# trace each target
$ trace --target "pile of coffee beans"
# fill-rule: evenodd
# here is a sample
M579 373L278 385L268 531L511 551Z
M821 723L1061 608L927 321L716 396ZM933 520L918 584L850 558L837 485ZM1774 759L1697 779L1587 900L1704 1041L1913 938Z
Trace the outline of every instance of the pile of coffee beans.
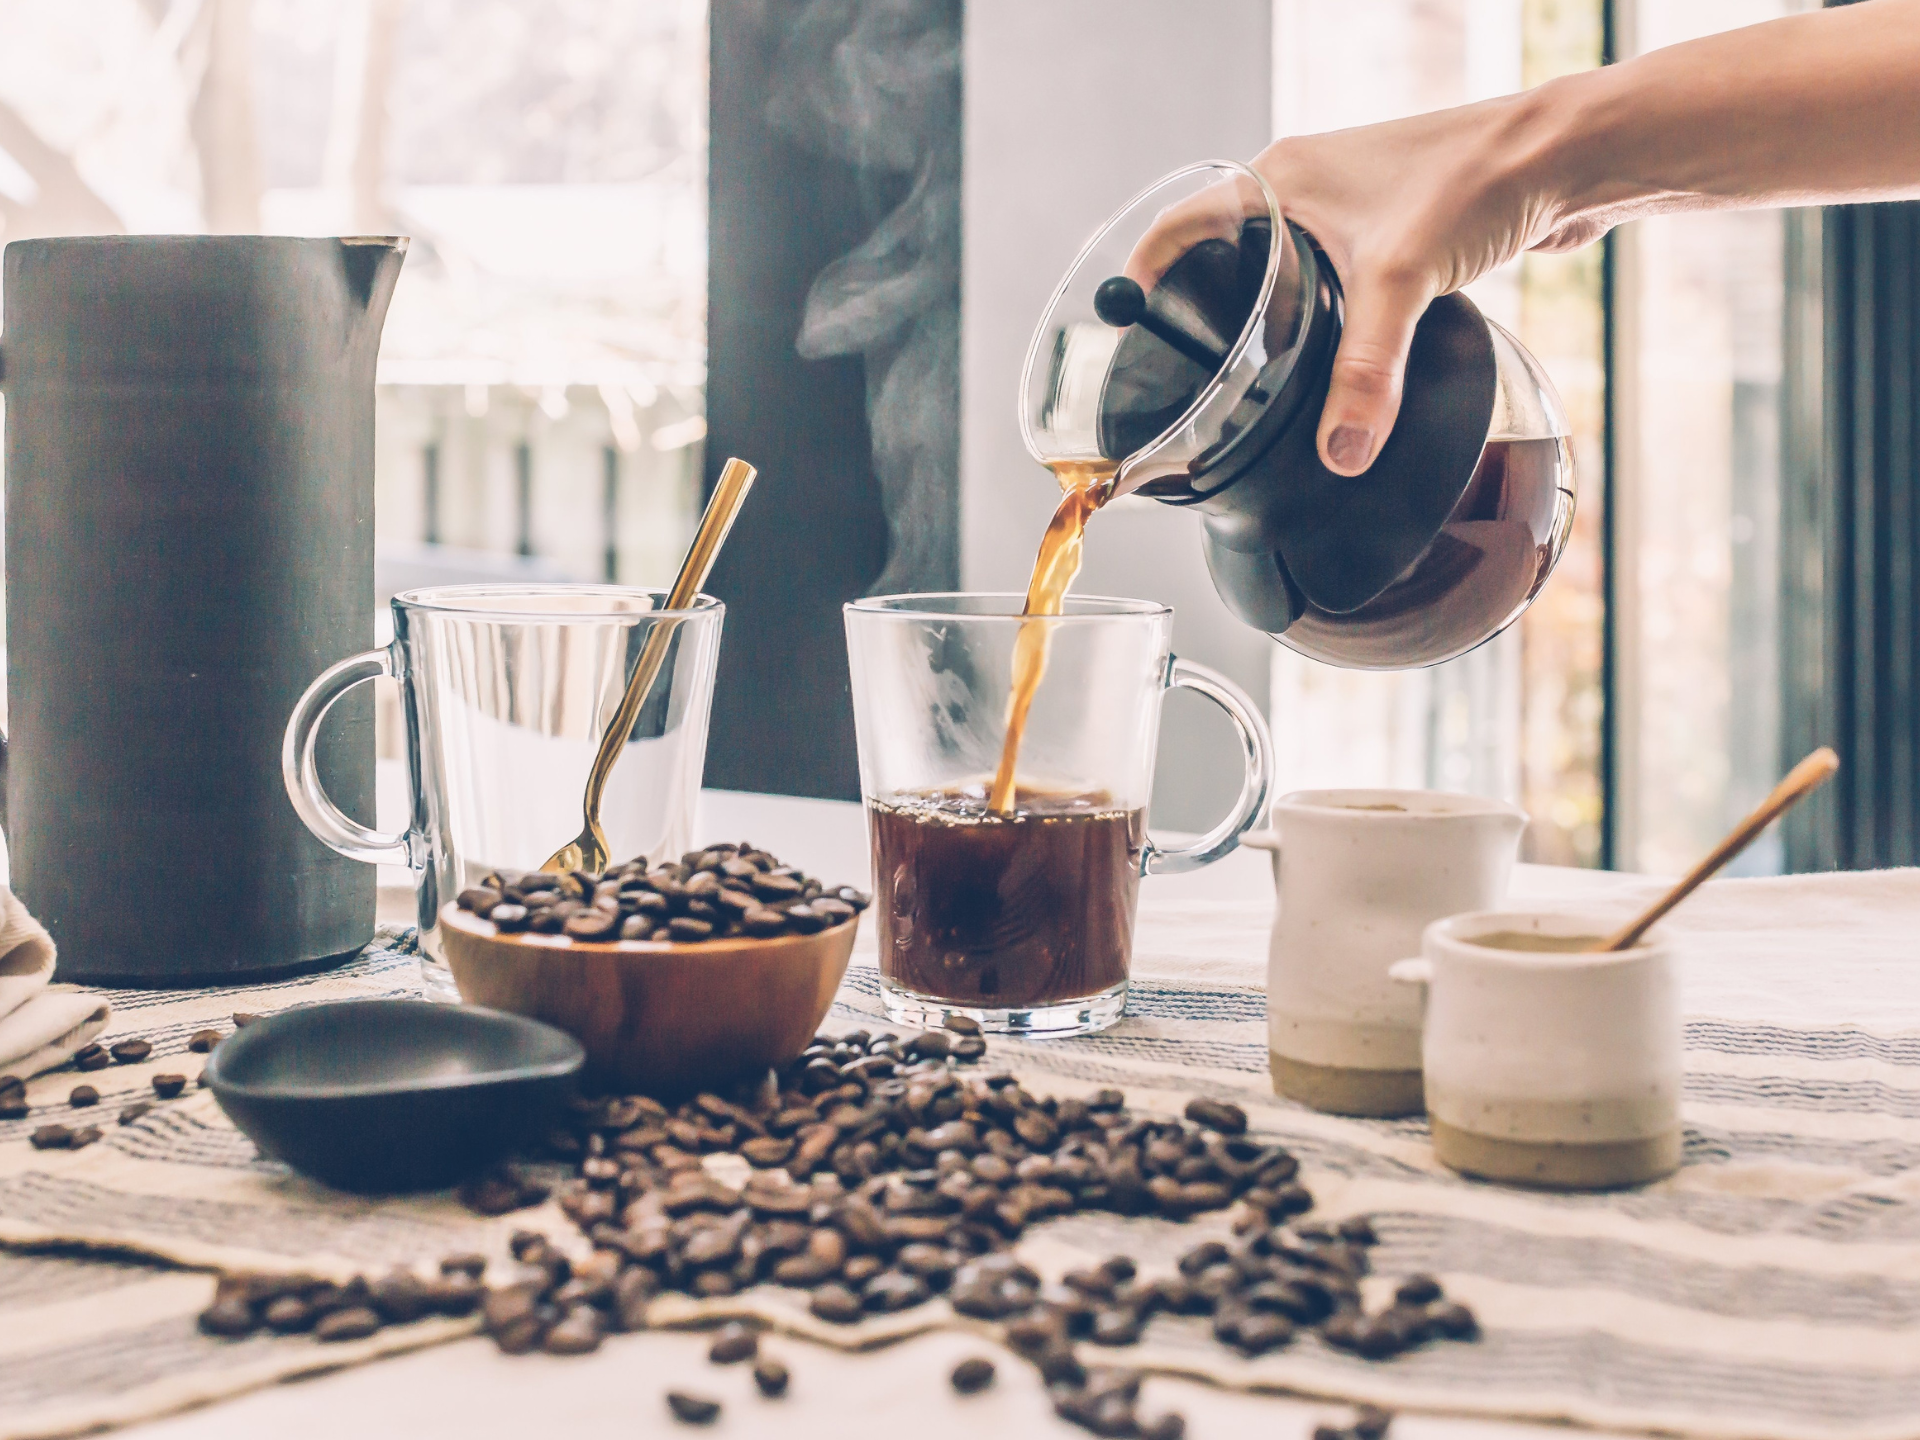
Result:
M1157 1316L1205 1317L1220 1343L1249 1358L1283 1347L1305 1332L1369 1359L1384 1359L1434 1339L1474 1339L1476 1321L1426 1275L1402 1280L1391 1304L1369 1314L1360 1293L1376 1233L1362 1216L1331 1226L1303 1218L1314 1204L1289 1150L1248 1135L1245 1112L1215 1098L1192 1099L1182 1119L1132 1114L1118 1089L1079 1098L1035 1098L1008 1074L969 1075L964 1066L986 1050L976 1026L956 1019L952 1029L911 1035L824 1035L765 1083L667 1105L643 1095L584 1098L547 1148L577 1171L556 1190L558 1205L594 1247L576 1261L534 1231L515 1232L512 1273L493 1277L480 1305L484 1327L502 1351L577 1354L597 1349L606 1333L643 1327L650 1301L666 1291L717 1299L766 1282L808 1291L811 1314L834 1325L911 1309L942 1294L957 1313L998 1323L1007 1346L1037 1368L1060 1415L1095 1434L1178 1440L1185 1426L1178 1414L1140 1420L1138 1371L1086 1365L1079 1344L1115 1350L1137 1343ZM1045 1282L1010 1250L1032 1224L1084 1209L1179 1219L1228 1209L1233 1237L1191 1246L1171 1274L1147 1279L1126 1255ZM290 1292L305 1302L323 1339L410 1313L455 1313L438 1300L397 1307L378 1298L401 1280L364 1283L344 1304L328 1290L324 1313L354 1312L323 1330L311 1293L237 1277L216 1300L212 1334L274 1325L264 1306ZM716 1364L756 1358L753 1331L726 1331L713 1347ZM717 1416L718 1403L680 1392L668 1405L691 1424ZM991 1382L977 1366L953 1377L956 1390ZM760 1384L769 1396L785 1390L785 1367ZM499 1176L503 1209L519 1179ZM469 1274L449 1259L442 1273Z
M686 853L680 862L650 867L643 858L600 872L495 872L457 896L457 904L506 933L565 934L581 941L647 940L666 942L693 942L736 936L760 938L815 933L851 920L870 903L870 895L851 886L830 887L744 842Z

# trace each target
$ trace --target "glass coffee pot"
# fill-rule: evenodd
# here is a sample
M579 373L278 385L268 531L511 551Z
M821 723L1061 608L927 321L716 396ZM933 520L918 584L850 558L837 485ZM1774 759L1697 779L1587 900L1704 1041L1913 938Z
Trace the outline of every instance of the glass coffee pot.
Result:
M1447 661L1492 637L1518 617L1548 577L1567 542L1575 501L1567 417L1547 375L1521 344L1459 293L1431 303L1413 335L1399 420L1368 471L1350 479L1325 469L1316 450L1316 432L1342 327L1343 297L1334 269L1309 235L1285 219L1266 181L1244 164L1214 160L1180 170L1149 187L1107 222L1082 250L1051 299L1029 347L1023 383L1021 426L1029 450L1046 466L1117 463L1112 495L1136 493L1201 514L1211 579L1233 614L1307 656L1350 668L1401 669Z

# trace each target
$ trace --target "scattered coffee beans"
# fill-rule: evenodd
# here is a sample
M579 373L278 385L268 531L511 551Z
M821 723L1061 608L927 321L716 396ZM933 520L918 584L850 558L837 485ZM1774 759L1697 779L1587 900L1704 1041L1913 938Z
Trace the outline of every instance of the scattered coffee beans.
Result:
M995 1369L991 1361L977 1357L962 1361L951 1373L950 1383L957 1392L964 1394L975 1394L991 1385L995 1377Z
M98 1088L87 1084L74 1086L69 1096L69 1105L74 1108L90 1107L97 1104L100 1098Z
M679 1391L671 1391L666 1397L669 1408L676 1419L689 1424L704 1425L712 1423L721 1414L720 1402Z
M118 1117L118 1124L125 1126L136 1123L155 1108L152 1102L136 1101L124 1107Z
M118 1042L111 1046L110 1053L113 1062L124 1064L140 1063L150 1058L153 1048L150 1042L144 1039L135 1038Z
M157 1074L151 1077L150 1083L157 1096L163 1100L177 1098L185 1088L186 1076L178 1074Z
M203 1029L192 1036L187 1043L188 1050L197 1053L210 1053L220 1042L223 1037L219 1031L211 1029Z
M680 861L651 867L641 858L603 872L494 872L458 895L456 904L506 933L564 934L581 941L647 940L686 943L744 935L758 938L813 933L851 920L871 902L869 895L850 886L829 887L744 842L685 854Z
M80 1071L89 1072L107 1068L112 1062L111 1057L104 1047L96 1043L84 1046L73 1055L73 1063Z
M951 1033L823 1035L766 1083L668 1105L641 1095L583 1098L546 1147L575 1168L553 1197L595 1248L576 1262L535 1231L513 1235L514 1274L486 1290L481 1256L448 1257L436 1280L325 1283L243 1276L224 1279L201 1325L213 1335L287 1326L334 1338L433 1314L482 1314L484 1329L504 1353L586 1354L609 1332L644 1329L650 1302L665 1291L716 1299L768 1282L807 1290L810 1313L834 1325L913 1308L941 1294L958 1314L999 1324L1008 1346L1038 1369L1057 1413L1093 1434L1182 1440L1181 1415L1138 1416L1139 1372L1082 1364L1076 1341L1120 1349L1138 1342L1157 1316L1204 1317L1219 1342L1251 1358L1286 1346L1304 1331L1368 1359L1384 1359L1434 1339L1475 1337L1475 1317L1427 1275L1402 1280L1389 1307L1368 1313L1360 1295L1376 1233L1364 1217L1329 1225L1302 1218L1314 1206L1290 1151L1248 1134L1245 1113L1223 1102L1196 1098L1180 1120L1132 1113L1117 1089L1081 1098L1035 1098L1011 1076L970 1069L985 1040L956 1027ZM1171 1275L1147 1278L1122 1254L1046 1283L1011 1250L1031 1225L1078 1210L1183 1218L1230 1209L1232 1237L1192 1245ZM673 882L697 895L719 890L723 879L794 879L784 868L756 869L750 849L723 849ZM755 1362L755 1382L767 1396L785 1391L786 1368L759 1356L756 1330L729 1324L711 1342L715 1364ZM547 1195L506 1168L461 1188L463 1202L496 1215ZM710 1424L719 1404L677 1391L667 1401L683 1422ZM992 1366L983 1360L957 1366L951 1383L962 1392L991 1383ZM744 1162L744 1181L725 1184L703 1164L710 1155ZM62 1126L36 1133L41 1149L82 1143Z
M231 1020L236 1030L247 1027L262 1018L260 1015L246 1012L237 1012L231 1015Z
M30 1137L30 1145L37 1150L60 1149L71 1148L74 1132L64 1125L50 1124L36 1129Z
M26 1099L25 1082L22 1078L12 1075L0 1075L0 1120L14 1120L27 1118L30 1108Z

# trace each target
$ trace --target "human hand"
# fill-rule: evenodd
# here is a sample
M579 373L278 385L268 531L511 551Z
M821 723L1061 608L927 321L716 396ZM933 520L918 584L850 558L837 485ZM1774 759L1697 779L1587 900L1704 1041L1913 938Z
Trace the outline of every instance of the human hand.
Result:
M1538 107L1529 96L1517 96L1395 122L1274 142L1252 162L1273 190L1285 215L1314 237L1340 276L1345 298L1344 327L1316 437L1323 462L1338 475L1358 475L1368 468L1398 418L1407 355L1415 325L1433 298L1459 289L1526 250L1561 251L1580 247L1603 235L1617 217L1597 210L1569 211L1548 167L1531 165Z

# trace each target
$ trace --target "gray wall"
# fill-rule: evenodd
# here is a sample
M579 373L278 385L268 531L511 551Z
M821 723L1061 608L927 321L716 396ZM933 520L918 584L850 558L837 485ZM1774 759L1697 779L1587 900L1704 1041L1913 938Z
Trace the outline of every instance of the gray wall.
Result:
M1211 157L1249 158L1270 139L1271 0L1209 0L1203 25L1166 0L968 0L965 11L961 474L961 572L968 590L1022 590L1056 492L1050 476L1025 453L1016 422L1016 394L1025 347L1050 291L1092 229L1140 189L1180 164ZM1147 500L1127 500L1097 517L1090 528L1078 593L1148 597L1174 606L1176 651L1226 672L1266 706L1271 640L1233 620L1211 591L1193 517ZM1157 826L1201 830L1217 819L1237 792L1241 765L1226 720L1206 701L1176 695L1165 712L1152 817ZM1150 72L1168 78L1157 91L1145 83Z

